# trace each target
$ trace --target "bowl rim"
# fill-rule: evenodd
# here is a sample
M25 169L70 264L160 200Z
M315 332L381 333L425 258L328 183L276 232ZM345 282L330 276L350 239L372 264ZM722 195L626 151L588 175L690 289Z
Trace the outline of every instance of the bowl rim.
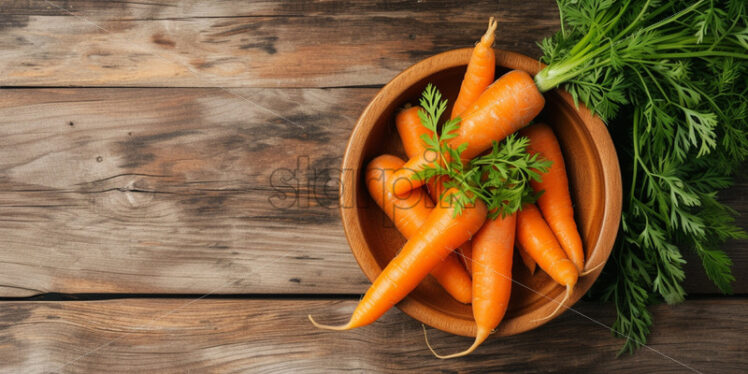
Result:
M375 120L367 120L372 114L382 112L390 103L389 98L397 97L399 93L438 71L467 65L474 48L463 48L443 52L420 61L401 72L379 90L360 115L350 135L343 158L339 197L341 220L349 246L359 266L371 282L382 270L365 241L356 207L357 199L355 192L360 182L360 173L363 167L363 151L366 141L365 135L374 128ZM594 140L592 144L600 158L602 166L602 180L604 188L603 216L601 227L613 226L615 230L601 231L595 246L589 250L588 264L598 267L588 275L580 279L570 299L561 310L564 311L576 303L588 290L603 270L602 262L606 262L612 251L620 223L622 204L622 185L620 167L614 145L606 126L599 117L593 115L583 103L575 103L571 95L560 88L552 91L575 110ZM458 335L475 336L475 323L435 309L409 295L396 306L409 316L429 326ZM539 320L553 311L564 295L556 293L555 297L543 296L552 301L529 313L504 319L494 335L503 336L513 335L533 329L550 321L558 316L545 320ZM501 49L495 49L496 65L510 69L521 69L534 76L547 65L526 55ZM512 321L520 317L524 318L522 322Z

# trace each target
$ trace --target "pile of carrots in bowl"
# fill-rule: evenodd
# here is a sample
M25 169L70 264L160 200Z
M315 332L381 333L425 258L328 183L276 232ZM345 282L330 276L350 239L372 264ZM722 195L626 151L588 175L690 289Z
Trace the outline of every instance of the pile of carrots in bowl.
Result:
M397 99L417 89L423 91L421 99L396 109L380 110L393 118L407 161L385 151L367 159L360 187L388 218L406 241L395 249L391 241L375 239L389 247L389 261L381 268L375 263L362 228L366 225L360 209L350 209L345 200L359 201L347 191L341 191L343 218L347 236L361 266L373 282L346 324L338 326L321 325L309 316L314 326L335 330L345 330L371 324L394 305L430 325L439 325L438 321L416 311L430 302L420 300L421 307L409 308L409 294L433 278L453 300L449 303L462 305L472 313L470 335L475 336L474 344L464 351L450 355L433 354L441 358L458 357L472 352L494 331L500 329L516 287L520 286L536 294L535 301L554 302L551 308L536 308L524 326L513 326L516 332L545 322L579 298L578 280L597 277L611 250L605 247L594 263L587 258L585 244L593 241L595 246L612 247L611 240L582 239L576 220L562 146L550 126L534 121L546 105L546 98L536 87L531 75L521 69L510 70L495 80L497 62L496 53L492 48L496 23L491 19L488 29L470 53L470 59L454 103L449 107L436 86L423 84L424 74L411 70L404 72L415 76L413 84L401 87L403 77L397 77L375 98L359 120L360 125L382 102L380 95L398 89ZM563 289L563 295L544 294L548 289L526 281L529 276L516 277L515 255L521 259L525 273L534 279L549 279ZM351 153L363 158L361 147L372 145L372 139L356 143L357 125L346 153L345 165ZM602 221L585 227L583 232L600 232L603 221L617 220L616 214L590 215L585 209L584 216ZM592 198L616 192L604 188L593 191ZM346 221L352 219L357 223L350 231ZM592 284L584 281L582 293ZM580 171L575 169L572 177L577 180ZM539 317L537 310L548 311Z

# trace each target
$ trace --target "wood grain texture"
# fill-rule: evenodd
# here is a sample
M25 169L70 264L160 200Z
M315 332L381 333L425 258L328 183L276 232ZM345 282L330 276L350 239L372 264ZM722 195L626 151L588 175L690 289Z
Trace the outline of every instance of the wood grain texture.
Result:
M130 293L362 293L369 284L355 262L343 234L337 207L339 166L352 125L376 89L114 89L92 88L88 89L17 89L1 91L0 117L0 296L26 296L47 292L80 293L111 292ZM735 292L748 294L748 240L728 243L727 252L734 259ZM737 222L746 228L748 179L743 179L723 196L726 202L743 214ZM691 293L716 293L694 257L687 274L686 289Z
M339 221L337 201L340 159L354 119L374 90L370 89L321 90L317 89L258 90L182 89L48 89L5 91L0 106L0 258L0 295L21 296L43 292L208 292L220 287L219 293L359 293L368 283L350 255Z
M686 373L690 371L673 360L704 373L741 373L748 365L748 351L744 343L748 328L748 298L691 300L673 308L663 305L652 308L657 322L649 339L650 349L643 348L634 356L614 357L621 343L610 331L571 311L545 326L518 336L490 339L469 357L445 361L434 358L425 346L420 324L394 309L373 325L347 332L334 332L315 329L306 318L307 312L321 318L340 321L352 311L356 301L302 300L237 300L127 299L82 302L0 302L0 372L98 372L117 373L131 371L169 373L200 372L238 372L287 373L362 371L404 373L421 372L485 372ZM471 339L430 330L430 340L441 353L464 349ZM577 311L592 319L608 325L613 317L612 308L584 302Z
M237 0L215 3L196 0L152 2L120 1L110 4L97 1L11 0L0 4L0 86L149 86L192 87L323 87L384 84L405 68L425 57L450 49L471 46L484 31L489 15L499 16L496 46L536 57L540 54L535 42L559 29L558 12L553 0L527 2L497 1L396 1L392 2L346 1L315 2L295 1L270 1L248 2Z

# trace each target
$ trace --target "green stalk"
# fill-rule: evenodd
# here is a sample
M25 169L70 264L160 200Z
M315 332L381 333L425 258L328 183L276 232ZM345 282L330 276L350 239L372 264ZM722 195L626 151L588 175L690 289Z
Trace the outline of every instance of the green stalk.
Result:
M664 19L658 22L648 26L643 29L644 32L651 31L669 23L676 21L684 15L692 11L699 6L705 1L703 0L699 0L688 7L671 16Z
M740 53L724 51L711 51L707 50L705 51L686 52L678 53L672 53L654 54L649 56L656 58L662 59L675 58L683 58L698 57L702 58L707 57L732 57L740 59L748 59L748 54L744 53Z
M604 30L592 26L587 34L570 50L567 58L561 61L552 63L537 74L534 79L538 88L541 92L546 92L576 77L593 69L591 66L576 70L608 49L617 45L619 40L628 38L631 30L640 25L650 5L650 0L647 0L633 21L613 38L606 42L599 45L594 44L599 41L618 23L631 2L626 2L618 13L609 21ZM681 33L669 33L651 42L655 50L675 50L699 45L689 41L695 42L697 38L685 35ZM748 58L748 54L726 51L712 51L705 51L660 53L646 55L647 59L659 59L695 57L710 57L714 56L733 57L744 59ZM646 27L642 30L652 31L678 20L701 5L706 0L700 0L673 15ZM652 17L665 11L670 6L666 4L660 7L647 16ZM609 60L594 65L598 67L607 64ZM668 44L659 44L667 40L677 40Z
M648 8L650 4L650 0L647 0L640 11L637 15L637 16L625 29L613 38L613 41L619 40L622 35L627 35L630 30L635 26L638 25L638 24L645 12ZM628 3L624 6L627 7L629 3Z
M634 158L633 167L632 178L630 190L630 194L629 201L632 201L634 198L634 194L636 183L638 171L638 164L637 160L639 159L638 144L639 137L638 130L639 117L636 112L634 114L632 135L633 139Z
M564 25L563 13L561 7L559 3L559 0L556 0L557 7L559 10L559 16L561 32L563 36L566 36Z
M536 85L540 92L546 92L556 87L565 82L567 82L580 75L601 66L605 65L609 63L609 59L603 60L595 64L579 70L573 70L578 66L587 62L593 58L598 54L602 52L602 50L598 50L584 59L580 59L568 65L559 64L555 65L551 65L540 71L534 78Z

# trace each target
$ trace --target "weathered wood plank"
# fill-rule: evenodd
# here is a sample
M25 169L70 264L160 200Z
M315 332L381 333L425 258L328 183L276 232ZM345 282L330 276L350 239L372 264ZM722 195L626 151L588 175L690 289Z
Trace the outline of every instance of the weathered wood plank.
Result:
M337 206L338 168L352 124L376 89L91 89L24 89L4 90L0 107L0 296L26 296L46 292L81 293L362 293L368 284L352 258L340 224ZM730 243L728 252L735 262L735 292L748 293L748 240ZM686 278L689 293L715 293L695 258ZM726 196L729 204L744 214L739 221L745 228L747 207L744 196L748 186L745 179Z
M337 202L338 168L353 121L375 90L369 89L289 89L285 90L159 89L48 89L5 91L0 104L0 222L0 295L21 296L43 292L160 292L280 293L284 292L359 293L367 283L350 253L339 221Z
M653 307L656 322L649 340L650 349L642 349L632 356L614 357L622 341L611 336L611 332L585 318L570 312L535 330L514 337L491 339L469 357L445 361L434 358L425 346L422 330L418 323L398 311L391 311L373 325L347 332L334 332L315 329L306 318L308 312L322 319L335 314L340 322L352 311L356 301L294 300L228 300L128 299L80 302L0 302L0 360L3 372L158 372L162 373L205 372L252 372L277 373L362 371L367 372L487 372L688 373L688 367L702 373L741 373L748 367L748 351L744 343L748 328L748 299L742 298L688 301L673 308L664 305ZM470 340L429 329L430 339L441 353L465 349ZM609 324L613 317L613 309L585 302L577 310L593 320Z
M114 2L104 2L93 0L10 0L3 3L2 9L6 15L51 16L105 16L127 20L151 20L165 18L241 17L269 16L274 17L290 17L342 15L350 15L354 14L410 16L417 12L430 16L441 17L454 16L459 17L471 12L477 13L482 12L488 13L500 9L511 9L511 4L500 7L490 1L468 0L457 4L452 0L391 0L381 1L353 0L344 1L340 0L313 1L303 0L289 0L281 2L270 0L256 0L249 2L241 2L230 0L208 3L198 0L183 0L141 1L125 0ZM455 14L462 4L463 14ZM540 3L546 5L552 3Z
M374 3L365 1L301 2L261 2L225 1L214 4L196 0L156 2L34 1L1 2L0 10L0 86L140 86L219 87L322 87L383 84L405 68L425 57L451 49L470 46L483 34L489 14L501 18L496 46L536 56L540 54L535 42L559 29L558 11L553 0L498 3L494 1L448 2L403 1Z

